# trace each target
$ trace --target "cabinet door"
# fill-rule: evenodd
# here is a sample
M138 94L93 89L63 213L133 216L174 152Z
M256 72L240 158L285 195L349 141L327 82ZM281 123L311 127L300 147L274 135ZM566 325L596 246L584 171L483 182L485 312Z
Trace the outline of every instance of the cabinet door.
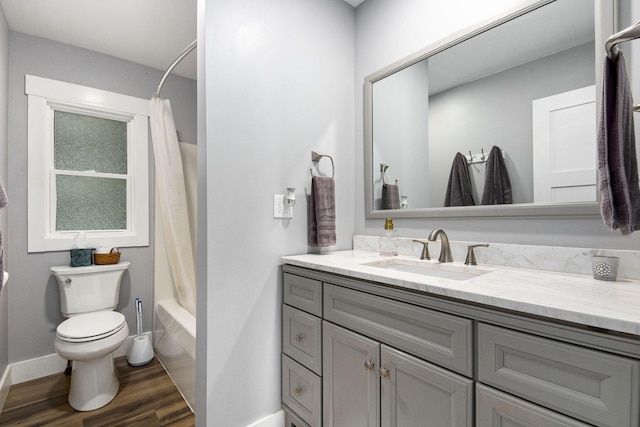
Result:
M367 338L327 322L323 322L323 418L325 427L379 427L379 378L378 374L379 360L379 343Z
M473 381L382 344L381 349L381 427L446 427L471 427L473 423Z

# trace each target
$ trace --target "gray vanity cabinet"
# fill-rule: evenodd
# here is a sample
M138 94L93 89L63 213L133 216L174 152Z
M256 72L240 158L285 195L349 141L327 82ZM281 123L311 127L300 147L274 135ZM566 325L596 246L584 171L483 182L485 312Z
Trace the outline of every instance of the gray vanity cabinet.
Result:
M473 381L371 339L325 321L323 325L323 417L325 427L367 427L428 426L439 427L448 426L467 427L472 425Z
M284 269L283 342L283 405L287 427L389 427L393 426L564 427L604 426L611 427L640 427L640 337L555 321L381 284L294 266L286 265Z

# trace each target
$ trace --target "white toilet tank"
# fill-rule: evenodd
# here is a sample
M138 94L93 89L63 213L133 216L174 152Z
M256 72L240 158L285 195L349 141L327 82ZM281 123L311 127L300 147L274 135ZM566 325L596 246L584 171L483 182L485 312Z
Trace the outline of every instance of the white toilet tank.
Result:
M117 264L103 265L95 265L80 267L59 266L51 267L52 274L56 277L59 288L61 310L64 317L69 317L80 314L105 310L114 310L118 303L121 280L122 276L129 266L130 262L121 262Z

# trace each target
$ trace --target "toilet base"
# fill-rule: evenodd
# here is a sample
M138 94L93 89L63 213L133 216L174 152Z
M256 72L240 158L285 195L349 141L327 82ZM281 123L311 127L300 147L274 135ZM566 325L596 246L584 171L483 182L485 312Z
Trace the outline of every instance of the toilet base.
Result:
M73 365L70 389L68 399L69 404L77 411L91 411L103 407L114 399L119 389L119 382L117 378L114 364L112 354L110 353L105 356L96 359L81 361L73 361Z

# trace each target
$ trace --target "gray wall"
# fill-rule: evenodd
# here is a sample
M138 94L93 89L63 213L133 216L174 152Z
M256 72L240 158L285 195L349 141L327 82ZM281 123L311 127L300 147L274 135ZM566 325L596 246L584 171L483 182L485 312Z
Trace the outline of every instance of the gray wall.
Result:
M55 328L63 319L60 313L58 289L54 279L50 276L49 266L69 264L69 252L27 253L27 170L27 98L24 92L24 75L29 74L148 99L155 91L163 72L86 50L11 31L9 46L9 151L8 186L11 198L9 209L9 235L7 248L11 264L11 281L9 297L9 363L16 362L54 353ZM153 241L149 247L122 249L122 259L132 263L123 279L118 310L124 314L131 329L135 332L135 314L134 299L139 296L148 308L152 306ZM185 141L196 142L196 85L194 80L171 76L162 95L171 100L177 128ZM145 330L151 330L151 310L145 310L143 321ZM153 185L150 181L151 211L150 226L153 226Z
M397 178L400 196L407 195L410 207L427 207L430 199L429 186L429 168L425 166L429 161L429 128L427 119L430 101L429 96L428 61L424 60L404 69L373 84L373 122L376 126L373 130L374 148L373 152L374 178L373 192L374 196L374 206L380 210L382 206L382 182L379 165L384 163L390 166L384 177L387 183L393 183ZM411 147L410 151L405 147Z
M280 408L281 324L282 275L279 256L307 252L308 197L310 184L311 150L332 155L335 161L337 234L339 243L330 249L350 249L354 227L354 163L353 8L341 0L266 0L243 2L235 0L207 0L204 56L206 88L198 91L206 94L206 179L208 201L207 222L207 279L198 283L199 300L207 299L205 314L198 305L198 364L196 413L199 425L234 427L244 426ZM296 187L297 202L292 220L273 219L273 194L284 194L286 187ZM325 158L319 163L322 173L331 174L330 162ZM202 279L204 265L200 263L199 274Z
M7 149L8 145L7 132L7 100L8 64L9 38L9 29L2 8L0 8L0 180L5 186L7 183ZM0 379L8 366L8 358L9 354L8 347L8 288L5 289L0 297ZM7 208L0 210L0 230L2 230L5 245L9 236L7 222ZM5 250L5 270L10 270L8 251Z
M356 216L355 233L377 235L383 227L383 220L366 220L364 213L363 133L362 83L365 76L475 22L492 16L501 11L519 4L519 0L504 0L493 2L478 2L471 0L456 2L426 2L418 0L398 0L391 2L384 0L368 0L356 9L356 60L355 65L356 107L355 208ZM399 219L394 222L400 236L415 237L425 236L433 228L442 227L448 232L450 239L555 246L636 249L640 246L640 233L625 237L616 232L609 232L604 226L600 217L590 219L520 219L516 218L490 219ZM632 20L640 20L640 12L637 6L625 8L632 11ZM633 92L638 93L640 84L636 80Z

